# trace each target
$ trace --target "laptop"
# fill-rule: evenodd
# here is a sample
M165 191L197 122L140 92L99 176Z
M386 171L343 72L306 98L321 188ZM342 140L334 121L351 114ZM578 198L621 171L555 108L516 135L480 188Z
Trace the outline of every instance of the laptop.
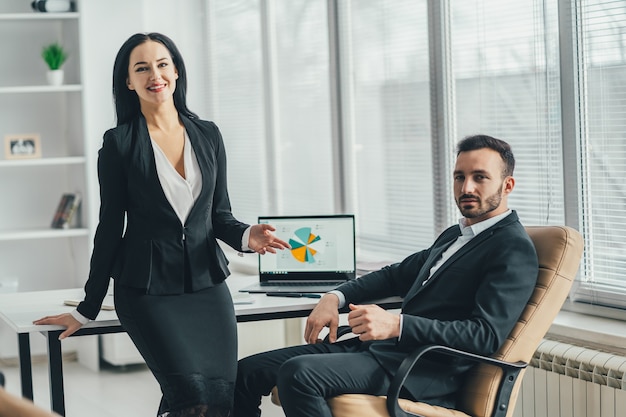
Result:
M355 234L355 222L354 215L294 216L259 216L259 223L272 224L276 229L276 236L289 243L292 248L259 256L259 282L241 289L242 292L259 293L277 292L296 293L320 293L327 292L356 277Z

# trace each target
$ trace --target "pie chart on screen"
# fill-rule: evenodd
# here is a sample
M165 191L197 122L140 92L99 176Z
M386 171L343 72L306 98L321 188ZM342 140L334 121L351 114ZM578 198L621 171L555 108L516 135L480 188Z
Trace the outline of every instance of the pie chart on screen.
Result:
M323 252L324 247L324 243L320 236L313 234L310 227L303 227L296 230L293 235L289 240L289 244L291 245L291 255L298 261L304 263L313 263L316 261L315 257Z

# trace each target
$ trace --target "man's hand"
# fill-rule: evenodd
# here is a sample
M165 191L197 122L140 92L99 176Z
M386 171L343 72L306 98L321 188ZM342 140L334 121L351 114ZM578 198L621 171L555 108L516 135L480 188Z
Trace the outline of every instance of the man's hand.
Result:
M60 325L66 327L66 330L59 335L59 340L65 339L74 333L83 326L82 324L75 319L71 314L67 313L57 315L53 316L47 316L40 319L34 321L33 324L38 325Z
M324 326L329 328L329 342L334 343L337 338L337 331L339 319L338 306L339 308L339 300L337 296L333 294L325 294L320 300L307 319L304 336L305 341L310 344L312 344L321 342L319 335Z
M359 305L349 304L350 312L348 315L348 323L351 328L353 333L358 335L361 341L378 340L382 340L400 336L400 316L389 312L376 305Z

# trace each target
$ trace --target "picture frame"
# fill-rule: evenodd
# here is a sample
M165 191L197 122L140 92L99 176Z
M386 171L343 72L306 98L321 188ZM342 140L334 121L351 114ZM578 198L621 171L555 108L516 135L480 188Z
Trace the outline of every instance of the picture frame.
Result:
M13 134L11 135L6 135L4 139L5 145L5 159L26 159L41 158L41 143L39 134Z

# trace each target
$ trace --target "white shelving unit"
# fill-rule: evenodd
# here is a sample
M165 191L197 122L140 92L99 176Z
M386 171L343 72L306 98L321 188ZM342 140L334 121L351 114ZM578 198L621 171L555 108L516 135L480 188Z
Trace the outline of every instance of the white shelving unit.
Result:
M78 192L87 197L88 185L86 171L87 161L83 109L83 90L81 73L80 26L80 11L67 13L39 13L30 10L30 1L13 2L4 2L0 7L0 52L5 59L0 80L0 185L2 196L0 223L0 292L3 282L12 284L3 287L19 291L42 290L82 286L87 275L91 232L87 221L89 198L82 198L81 222L71 229L51 229L50 224L62 194L66 192ZM70 54L63 68L65 74L63 86L49 86L46 80L47 68L41 56L43 46L55 42L60 42ZM36 134L40 137L41 157L30 159L11 159L5 152L5 136ZM4 351L0 345L0 357Z
M86 157L60 157L56 158L35 159L14 161L12 160L0 160L0 167L9 167L32 166L61 165L84 164L86 161Z
M115 120L111 91L112 65L119 46L134 32L155 30L142 24L145 14L158 7L151 22L160 17L169 22L181 6L164 0L129 2L125 0L76 0L77 13L37 13L30 9L30 0L0 1L0 52L4 56L0 80L0 189L2 193L0 211L0 290L15 291L14 281L18 281L17 291L33 291L83 286L87 277L93 235L97 222L99 204L96 162L104 131L114 126ZM82 227L65 230L51 230L50 224L62 192L82 192ZM68 61L64 66L65 80L61 87L47 86L45 65L41 57L42 46L59 40L71 52ZM9 134L27 134L38 133L41 139L42 158L27 160L7 160L4 155L4 135ZM81 363L95 370L99 365L98 335L64 340L63 351L76 350ZM12 332L0 326L0 358L17 358L17 343ZM45 353L45 338L31 337L31 347L34 354ZM174 28L183 27L177 22Z
M21 93L35 93L58 92L75 92L83 90L81 85L73 85L51 86L44 86L36 85L34 86L26 86L4 87L0 87L0 94Z
M25 21L48 20L52 20L57 21L66 19L71 20L78 19L80 13L76 12L52 13L42 13L30 11L26 12L11 12L10 9L8 11L0 10L0 21ZM8 5L8 7L16 7L22 10L28 6L29 2L23 2L23 4L12 5Z

